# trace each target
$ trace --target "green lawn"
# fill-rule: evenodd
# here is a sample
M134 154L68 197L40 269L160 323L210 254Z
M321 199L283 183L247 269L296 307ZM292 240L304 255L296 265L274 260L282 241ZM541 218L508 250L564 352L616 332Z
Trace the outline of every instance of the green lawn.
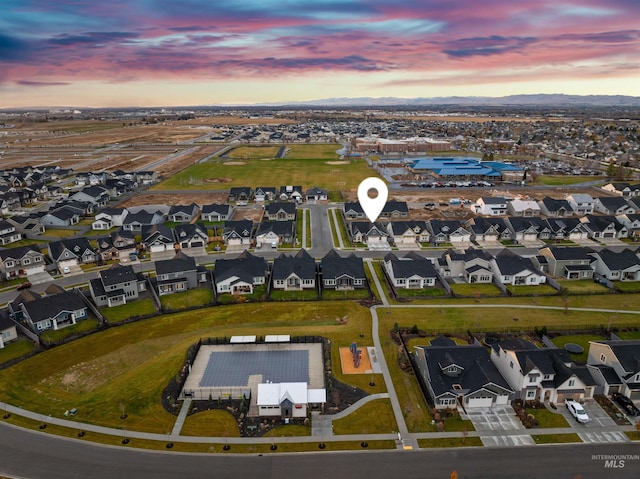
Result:
M279 146L240 146L227 151L224 155L224 157L230 160L250 160L266 158L273 158L279 151Z
M492 296L500 296L503 294L497 286L491 283L476 283L472 284L466 283L456 283L451 285L452 290L455 295L469 297Z
M483 446L480 437L465 437L461 435L461 437L454 437L426 439L418 439L418 444L420 448L438 448L453 447L457 448L462 447L478 447Z
M117 323L135 316L146 316L157 312L155 304L153 300L149 298L150 299L139 299L123 305L101 308L100 312L105 316L110 323Z
M559 294L558 290L557 290L548 284L541 284L537 285L516 285L518 286L508 285L507 289L511 294L513 296L520 296L543 295L550 295Z
M308 209L305 209L305 220L306 234L307 232L306 239L306 244L302 246L307 249L309 249L312 247L311 222L311 217L310 213ZM300 241L302 241L301 238Z
M26 356L33 352L35 346L33 342L25 338L19 338L7 344L6 344L4 348L0 349L0 364L10 361L14 359Z
M607 287L600 284L591 279L586 279L582 280L560 280L558 281L562 288L567 290L571 294L607 293L609 290Z
M41 333L40 337L43 342L47 344L56 344L75 334L79 334L97 329L98 325L98 319L83 319L85 320L78 321L77 324L69 326L56 330L47 330Z
M303 301L316 300L318 296L316 289L305 290L299 291L288 291L276 290L272 289L270 293L270 298L275 301L292 301L301 300Z
M564 335L553 338L552 341L557 347L563 348L565 344L570 343L578 344L584 348L584 352L580 354L570 354L571 359L577 362L586 363L589 349L589 341L607 340L607 338L601 335L585 334L578 335Z
M334 434L338 435L353 434L387 434L397 432L398 429L389 399L377 399L366 404L356 410L344 418L333 421Z
M581 443L582 441L579 436L575 433L568 433L566 434L547 434L535 435L535 434L531 436L535 442L535 444L546 444L569 443Z
M526 414L532 414L538 422L540 428L556 428L569 427L570 425L562 415L558 413L555 413L546 409L539 409L525 408Z
M436 297L445 296L446 292L442 289L438 287L429 287L431 288L412 289L396 288L396 293L398 298L405 298L428 297Z
M218 294L217 299L218 303L226 305L237 303L252 302L262 301L266 299L267 293L267 285L259 285L254 287L253 293L249 294L237 294L235 295L230 293Z
M227 178L232 180L223 184L225 188L236 186L249 186L254 187L264 184L265 178L278 178L278 184L301 185L304 189L314 186L320 186L332 191L355 189L363 178L369 176L377 176L364 159L355 159L337 162L335 151L340 148L340 144L296 145L290 147L292 151L285 158L264 160L272 156L271 151L275 146L266 147L261 153L262 147L248 147L246 160L244 157L230 159L214 158L206 162L193 165L152 187L153 190L201 189L220 189L220 182L208 182L207 179ZM262 159L250 159L258 157Z
M341 290L332 290L322 289L322 297L324 300L349 299L353 300L358 299L369 299L369 293L367 289Z
M613 283L616 289L616 290L627 293L636 293L640 292L640 282L635 281L633 282L625 282L617 281Z
M640 331L636 330L637 331L622 331L616 332L616 335L622 339L628 340L635 339L640 339Z
M160 300L163 310L171 311L175 311L192 307L204 306L212 304L213 300L213 291L209 288L202 287L186 291L160 296Z
M186 436L211 437L239 437L240 433L238 429L236 421L232 414L225 410L221 409L211 409L188 415L182 428L180 434Z
M536 178L535 184L541 184L551 186L572 185L577 183L590 182L598 180L606 181L606 177L592 176L577 176L555 175L539 175Z
M79 230L69 229L46 229L44 235L51 237L66 238L71 237L79 233Z

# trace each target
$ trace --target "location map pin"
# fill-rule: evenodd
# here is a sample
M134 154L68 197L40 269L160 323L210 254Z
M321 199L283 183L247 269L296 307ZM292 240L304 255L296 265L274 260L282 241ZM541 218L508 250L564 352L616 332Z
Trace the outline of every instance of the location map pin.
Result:
M382 211L386 203L388 196L388 189L384 181L376 177L368 177L361 182L357 191L358 198L363 210L370 222L374 223ZM374 190L378 193L374 199L369 196L369 190Z

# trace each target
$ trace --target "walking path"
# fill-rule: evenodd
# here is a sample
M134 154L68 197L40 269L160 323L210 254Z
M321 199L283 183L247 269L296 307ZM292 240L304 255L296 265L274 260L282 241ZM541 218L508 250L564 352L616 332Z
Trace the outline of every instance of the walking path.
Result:
M183 402L181 409L172 431L172 436L177 436L179 435L192 403L192 398L186 398Z
M345 248L344 247L341 231L340 229L338 220L335 213L336 209L332 208L328 210L328 213L331 218L334 230L335 230L338 241L338 247L341 249Z

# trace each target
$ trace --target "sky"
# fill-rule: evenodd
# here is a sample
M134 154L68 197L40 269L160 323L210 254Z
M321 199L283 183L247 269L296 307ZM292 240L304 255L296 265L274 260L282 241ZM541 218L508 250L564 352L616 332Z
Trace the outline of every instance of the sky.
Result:
M497 96L540 93L640 95L640 0L353 0L2 0L0 18L0 108L43 106L111 107L136 106L236 105L350 97L388 97Z

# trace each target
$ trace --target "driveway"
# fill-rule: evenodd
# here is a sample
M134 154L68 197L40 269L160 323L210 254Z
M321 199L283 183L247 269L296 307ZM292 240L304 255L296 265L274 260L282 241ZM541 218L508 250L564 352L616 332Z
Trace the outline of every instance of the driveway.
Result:
M29 273L27 277L28 280L34 285L53 281L53 278L48 272L44 271L40 271L42 272Z
M595 400L588 400L583 404L583 408L591 420L585 424L578 423L564 406L557 409L564 415L571 427L577 430L578 435L583 442L599 443L622 442L628 442L629 439L624 432L618 431L605 432L594 430L603 427L616 427L614 420L603 410Z
M535 443L518 418L510 405L506 405L487 408L471 408L467 409L466 416L471 420L475 430L480 433L480 437L484 446L510 446L535 445ZM516 431L521 429L524 434L517 434L501 435L499 431ZM483 436L482 432L490 433Z

